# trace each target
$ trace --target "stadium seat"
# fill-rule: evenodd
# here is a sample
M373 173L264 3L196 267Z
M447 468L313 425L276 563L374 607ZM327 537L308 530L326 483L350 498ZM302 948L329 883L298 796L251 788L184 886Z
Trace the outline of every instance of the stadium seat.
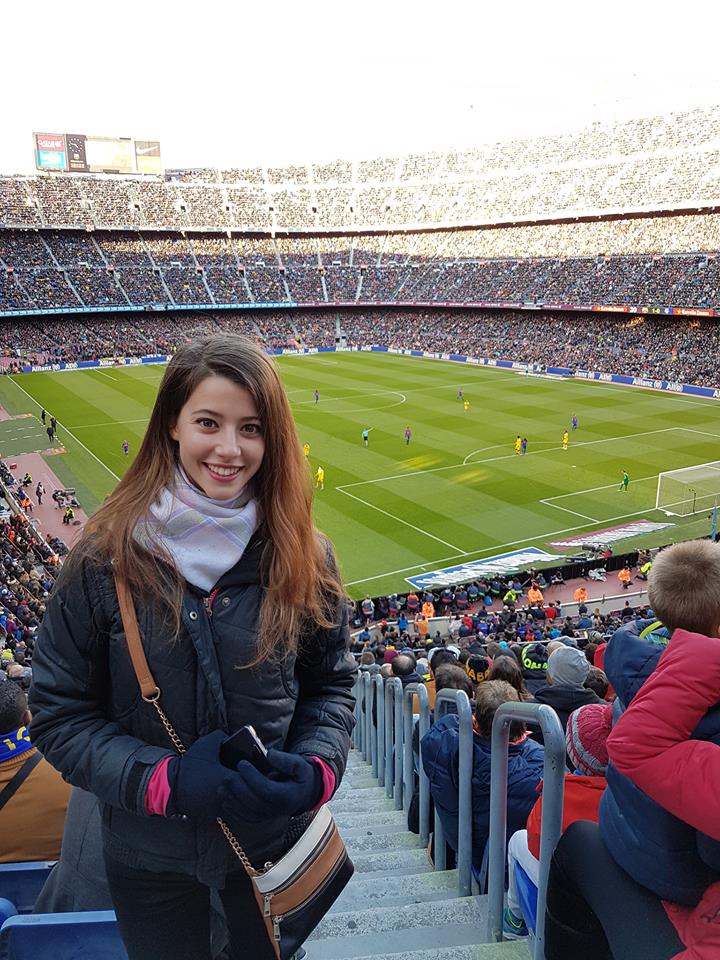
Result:
M519 864L516 864L515 871L515 877L518 895L520 902L522 915L529 930L534 934L536 925L538 890L526 873Z
M53 866L53 862L41 861L20 862L0 864L0 898L5 898L14 904L19 914L31 913L38 895Z
M16 916L8 918L0 930L0 957L7 960L128 960L126 951L119 934L114 911L95 911L74 913Z

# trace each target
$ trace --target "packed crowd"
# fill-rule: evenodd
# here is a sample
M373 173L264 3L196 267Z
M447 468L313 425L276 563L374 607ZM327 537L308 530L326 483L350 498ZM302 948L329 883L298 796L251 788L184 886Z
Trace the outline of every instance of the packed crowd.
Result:
M367 623L353 641L363 671L427 690L431 729L420 738L415 718L415 783L407 826L418 833L419 768L428 776L432 804L443 826L452 864L463 829L457 772L460 756L460 720L453 709L440 718L434 709L438 692L464 690L473 710L471 811L473 870L481 878L490 834L491 732L496 711L504 703L532 702L552 708L565 738L562 835L552 857L546 903L544 955L550 960L582 955L618 960L714 959L720 942L712 923L720 898L717 852L720 832L710 810L717 782L717 704L720 691L717 590L720 585L720 545L707 541L691 541L665 549L642 565L653 607L624 608L606 617L580 603L576 617L560 619L556 604L546 603L540 577L522 584L514 577L445 588L442 592L378 598L378 606L394 619L375 623L376 602L366 596L357 612ZM503 931L507 939L523 939L540 919L518 888L519 867L530 884L538 888L544 764L543 729L515 720L510 724L507 778L507 871ZM461 621L451 640L429 634L425 619L440 609ZM684 667L699 656L709 671L691 681ZM486 603L501 598L503 606L491 633ZM546 633L548 618L553 628L552 640Z
M130 233L87 234L75 232L0 230L0 310L141 306L145 307L189 304L285 302L289 303L432 302L465 304L485 302L584 305L600 304L720 308L720 262L714 253L720 248L720 215L620 220L585 224L404 234L389 232L377 235L234 238L197 235Z
M379 309L344 311L340 323L349 347L373 345L553 365L573 370L592 370L720 388L720 370L716 361L720 348L720 330L714 321L656 316L582 315L549 312ZM156 316L130 315L104 317L23 320L0 328L0 349L4 353L3 370L8 373L29 363L68 362L118 356L168 355L191 336L204 331L243 333L270 349L335 346L337 313L312 311L215 311L196 313L164 312ZM315 282L329 284L329 277L318 274ZM255 268L255 275L262 280L262 268Z
M716 146L720 129L720 113L713 107L611 124L596 124L572 134L490 144L464 151L247 169L167 171L164 179L48 175L29 178L0 178L0 223L4 225L121 228L221 230L286 230L341 229L505 222L512 219L637 209L654 210L715 203L720 182L720 155Z

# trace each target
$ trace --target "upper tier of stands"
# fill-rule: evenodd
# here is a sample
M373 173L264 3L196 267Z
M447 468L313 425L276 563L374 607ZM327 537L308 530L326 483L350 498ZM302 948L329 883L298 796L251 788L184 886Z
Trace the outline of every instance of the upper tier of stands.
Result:
M576 133L488 144L469 150L314 164L222 170L171 170L161 179L46 174L0 178L0 226L263 232L357 230L497 223L521 220L554 219L632 211L708 207L720 202L720 108L711 107L611 124L596 123Z
M720 309L720 214L691 215L610 220L583 223L402 233L311 235L288 237L232 236L167 232L0 229L0 311L26 312L64 308L166 308L183 305L385 303L588 305L666 306L701 309Z

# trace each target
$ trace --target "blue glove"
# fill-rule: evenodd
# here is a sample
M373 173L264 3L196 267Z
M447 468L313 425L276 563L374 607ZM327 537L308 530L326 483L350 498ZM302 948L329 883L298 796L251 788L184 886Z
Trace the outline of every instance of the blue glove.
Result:
M223 816L256 823L277 816L294 816L311 810L320 800L323 790L323 778L321 766L305 756L272 749L266 754L270 770L269 776L262 775L249 761L241 761L238 765L236 775L231 773L220 788Z
M220 789L225 780L237 776L220 763L219 756L220 746L227 736L223 731L217 730L197 740L185 754L173 758L168 765L167 774L171 791L165 815L186 815L194 818L211 820L221 815L221 804Z

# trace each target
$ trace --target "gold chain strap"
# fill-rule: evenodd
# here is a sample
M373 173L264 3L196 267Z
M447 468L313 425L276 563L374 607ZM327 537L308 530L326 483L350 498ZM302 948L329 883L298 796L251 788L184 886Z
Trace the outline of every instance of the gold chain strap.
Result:
M256 870L251 864L239 842L224 821L218 816L217 821L231 848L242 864L247 873L252 877L261 876L261 871ZM154 706L170 739L180 755L185 754L186 749L168 718L158 703L159 690L157 695L152 698L144 698Z

